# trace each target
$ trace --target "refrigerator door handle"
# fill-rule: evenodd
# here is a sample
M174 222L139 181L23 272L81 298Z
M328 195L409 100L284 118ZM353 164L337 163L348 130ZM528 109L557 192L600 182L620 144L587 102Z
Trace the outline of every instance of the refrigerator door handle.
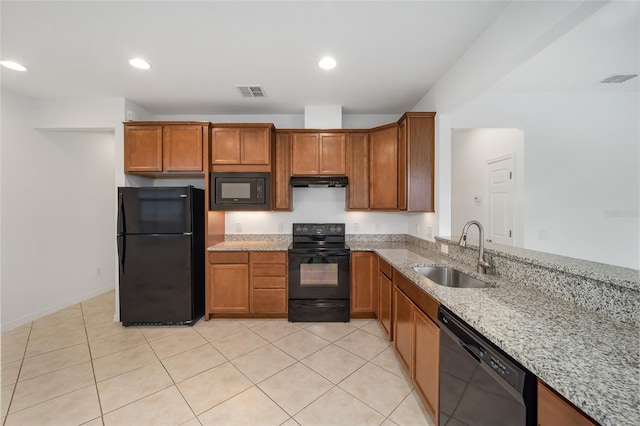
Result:
M187 232L182 234L185 235L190 236L194 234L191 232Z
M189 196L186 194L180 194L180 197L182 198L186 198Z
M120 267L121 271L124 271L125 258L126 254L126 235L122 235L118 240L118 254Z
M117 232L120 234L125 234L126 232L125 226L124 209L123 195L120 191L118 194L118 215Z

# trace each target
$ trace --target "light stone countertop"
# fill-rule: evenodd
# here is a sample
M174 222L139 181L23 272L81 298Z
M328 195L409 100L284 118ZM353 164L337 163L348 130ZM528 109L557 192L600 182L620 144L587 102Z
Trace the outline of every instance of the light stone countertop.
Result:
M603 425L640 425L640 344L638 327L623 323L555 297L543 291L486 275L481 277L467 265L407 243L376 241L349 241L351 251L374 251L424 291L449 309L578 407ZM483 289L461 289L440 286L412 270L412 265L449 265L491 283L495 287ZM264 241L228 241L212 246L208 250L286 250L290 242Z
M245 251L249 250L254 251L286 251L291 243L290 241L267 240L257 241L248 241L225 241L208 247L208 251Z

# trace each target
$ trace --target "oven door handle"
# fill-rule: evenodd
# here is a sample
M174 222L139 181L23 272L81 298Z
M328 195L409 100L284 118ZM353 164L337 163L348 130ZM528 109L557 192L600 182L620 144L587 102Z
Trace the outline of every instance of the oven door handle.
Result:
M291 255L300 256L300 255L312 257L349 257L351 252L340 252L342 253L331 252L309 251L291 251L290 249L289 254Z

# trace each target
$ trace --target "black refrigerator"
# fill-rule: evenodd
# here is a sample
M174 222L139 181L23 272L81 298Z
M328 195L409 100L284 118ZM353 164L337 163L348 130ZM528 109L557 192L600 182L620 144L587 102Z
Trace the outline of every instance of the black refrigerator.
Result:
M119 285L120 319L123 326L140 325L192 325L204 314L205 285L204 190L189 187L118 187L117 245L119 264Z

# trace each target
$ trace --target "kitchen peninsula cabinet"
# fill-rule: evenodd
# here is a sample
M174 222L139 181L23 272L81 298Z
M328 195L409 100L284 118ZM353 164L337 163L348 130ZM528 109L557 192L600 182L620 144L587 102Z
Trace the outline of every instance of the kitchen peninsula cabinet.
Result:
M371 252L351 252L351 318L371 318L375 317L375 302L374 279L377 275L377 255Z
M595 426L595 423L583 414L571 404L558 395L541 381L538 381L538 426Z
M124 124L124 153L125 173L145 175L153 177L174 176L203 176L204 171L203 152L203 143L208 140L208 133L209 123L179 122L129 122Z
M291 155L292 175L346 175L346 162L345 158L346 150L346 138L345 133L331 132L293 132L291 135Z
M413 357L412 361L411 376L417 390L425 404L427 410L436 424L438 424L439 404L439 352L440 330L436 323L420 310L416 308L413 311L413 320L412 329L413 347L412 351Z
M207 314L249 313L249 252L211 252L209 255L209 276L207 302Z
M439 398L439 343L440 337L437 322L438 303L417 287L401 274L394 269L393 273L394 293L394 346L434 422L438 424Z
M413 345L412 332L414 309L413 304L409 298L395 286L393 290L394 310L393 308L394 319L393 323L394 329L394 346L399 356L407 371L411 374L412 368L412 349Z
M392 272L392 268L389 263L379 257L378 261L379 265L378 276L378 293L379 297L378 314L378 319L380 323L385 330L388 336L390 341L394 339L392 326L393 316L393 293Z
M272 178L273 209L277 211L292 211L292 189L290 185L291 167L291 136L289 132L283 131L277 131L275 139L275 163L274 172Z
M213 171L243 171L266 172L270 171L272 138L273 126L269 124L215 124L212 130L211 143L211 165Z
M380 128L371 132L369 138L369 156L370 160L369 179L369 210L398 210L398 152L397 127L395 124Z
M347 175L349 180L349 184L347 188L347 210L367 210L369 207L369 144L369 137L368 133L350 133L347 138L346 148Z

